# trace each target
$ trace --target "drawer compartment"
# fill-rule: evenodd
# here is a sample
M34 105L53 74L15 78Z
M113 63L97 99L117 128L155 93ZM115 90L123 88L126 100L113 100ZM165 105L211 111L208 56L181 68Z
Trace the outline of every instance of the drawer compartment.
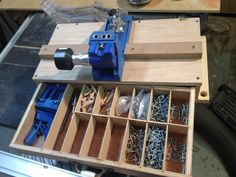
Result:
M82 146L80 153L80 155L85 156L94 157L98 157L100 152L103 139L106 128L107 123L108 119L107 117L92 116L90 119L90 120Z
M191 175L193 136L195 93L195 88L189 87L165 87L134 85L98 84L93 86L86 84L68 84L64 93L56 114L47 137L45 141L40 140L32 146L25 145L24 140L34 121L36 110L34 105L46 87L48 83L43 83L38 86L34 95L31 100L13 139L10 146L22 152L46 156L50 156L54 158L66 161L75 161L86 164L113 169L118 172L141 176L157 175L162 176L187 176ZM105 102L110 94L107 110L101 112ZM123 100L118 103L119 98L125 96L129 100ZM92 101L90 106L86 105L90 98ZM125 109L122 114L117 115L118 111ZM141 113L145 110L145 114ZM144 97L143 93L147 94Z
M122 149L123 140L125 132L127 120L125 119L123 119L111 117L108 122L106 131L105 133L105 137L103 142L102 151L100 157L100 158L113 161L119 161L120 157L121 147Z
M66 135L64 143L63 142L62 152L72 153L75 154L79 154L82 144L88 125L90 117L90 115L79 113L75 113L72 118Z

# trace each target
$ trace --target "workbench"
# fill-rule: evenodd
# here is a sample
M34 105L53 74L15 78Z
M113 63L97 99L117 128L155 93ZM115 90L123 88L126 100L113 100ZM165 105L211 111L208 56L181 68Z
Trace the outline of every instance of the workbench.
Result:
M118 8L122 10L126 10L130 12L186 12L220 12L220 10L221 0L186 0L182 1L162 0L152 0L148 5L139 7L132 6L125 0L108 0L110 1L102 0L86 0L81 1L73 0L55 0L55 3L59 5L74 7L78 8L82 8L91 6L95 3L101 6L108 8ZM0 3L0 9L17 10L41 10L41 9L40 5L42 1L40 0L20 0L22 1L14 0L9 1L7 0L2 0Z

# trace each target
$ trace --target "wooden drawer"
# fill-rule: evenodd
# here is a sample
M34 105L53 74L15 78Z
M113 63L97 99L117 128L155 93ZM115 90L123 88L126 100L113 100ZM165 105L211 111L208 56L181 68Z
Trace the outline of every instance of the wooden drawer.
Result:
M89 165L98 167L111 168L118 172L141 176L191 176L192 160L193 132L194 117L195 87L169 87L125 85L112 85L106 84L98 85L94 85L98 90L92 112L91 113L81 112L81 106L82 94L85 88L85 84L68 84L54 119L48 135L46 139L43 143L37 143L36 146L30 146L24 145L24 139L33 124L35 113L35 103L46 87L47 83L41 83L38 86L32 98L13 139L10 146L22 152L49 157L64 161L69 161L78 162ZM165 133L164 139L163 162L161 163L162 167L159 169L148 167L146 163L146 155L150 133L149 130L151 127L163 129ZM140 164L136 164L127 157L127 146L132 127L144 130L144 139L142 145L142 150L140 156ZM150 98L147 116L145 120L132 119L133 101L139 90L144 89L150 93ZM168 111L167 122L160 122L151 120L153 99L160 94L169 95L168 102ZM178 162L168 159L170 143L170 138L176 138L186 145L186 158L185 162ZM131 95L131 105L128 113L122 117L117 116L115 112L115 106L118 98L124 95ZM172 120L172 106L177 105L187 104L189 107L187 126L177 119ZM104 96L104 90L115 89L110 111L108 115L100 115L100 109L101 101ZM64 122L64 118L66 114L72 96L75 91L79 95L74 114ZM62 124L64 128L61 130Z

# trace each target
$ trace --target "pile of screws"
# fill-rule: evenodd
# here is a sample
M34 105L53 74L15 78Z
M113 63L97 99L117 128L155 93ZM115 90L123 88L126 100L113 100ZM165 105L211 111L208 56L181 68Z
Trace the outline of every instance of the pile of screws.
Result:
M149 106L150 97L150 93L145 92L145 90L141 90L136 96L133 102L133 113L132 117L136 119L139 119L143 120L147 119L148 110Z
M153 100L152 111L152 115L151 120L155 121L166 122L167 122L168 113L169 101L169 95L168 95L160 94L162 95L154 96Z
M83 96L82 94L81 106L80 111L90 113L92 112L96 97L97 93L97 89L92 85L86 85L84 89Z
M101 107L100 112L100 114L107 115L109 115L111 107L112 101L112 99L114 95L115 90L114 89L110 91L106 90L104 92L104 97L102 99L100 107Z
M179 140L175 137L169 137L168 140L168 145L167 160L172 160L178 162L183 162L181 163L185 162L186 158L186 144L181 143L183 142L177 141Z
M172 119L171 117L170 122L175 119L181 120L182 124L183 124L187 125L188 123L189 110L189 106L187 104L184 104L180 105L172 105L171 109L172 111L172 117L171 115Z
M165 129L152 126L150 126L148 133L148 138L145 153L145 157L144 164L145 166L157 169L162 169L163 160L164 152L165 135L166 135Z
M127 146L126 155L126 159L133 162L137 165L139 165L141 162L142 151L143 147L144 141L145 130L140 128L136 128L132 126L131 125Z

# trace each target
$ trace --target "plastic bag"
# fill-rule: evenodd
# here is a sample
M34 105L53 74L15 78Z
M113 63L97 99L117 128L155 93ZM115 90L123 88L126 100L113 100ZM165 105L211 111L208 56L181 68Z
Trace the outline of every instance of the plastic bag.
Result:
M149 106L150 98L150 93L147 93L143 90L141 90L136 96L133 102L133 111L131 116L134 118L138 119L142 119L143 120L147 119L148 110Z
M128 113L130 107L131 101L131 96L122 96L120 97L119 97L116 103L115 110L116 117L117 116L124 116L125 116L125 118Z
M44 12L49 16L57 23L73 23L84 22L88 22L95 21L93 22L102 21L106 21L109 15L108 16L109 9L104 8L96 2L92 5L88 7L78 8L62 6L57 5L53 0L43 0L41 4L41 7Z

